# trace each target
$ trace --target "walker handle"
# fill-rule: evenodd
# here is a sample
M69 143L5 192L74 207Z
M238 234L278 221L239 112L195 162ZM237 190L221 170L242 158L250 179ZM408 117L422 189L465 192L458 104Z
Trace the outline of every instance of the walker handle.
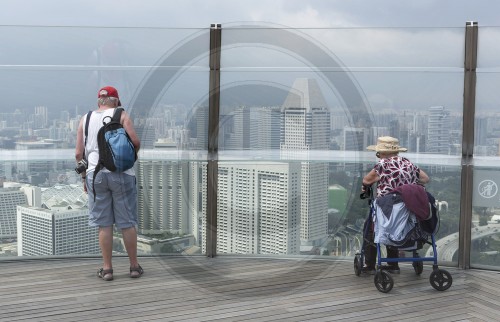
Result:
M372 192L371 186L367 185L363 185L364 190L360 195L360 199L364 199L371 198Z

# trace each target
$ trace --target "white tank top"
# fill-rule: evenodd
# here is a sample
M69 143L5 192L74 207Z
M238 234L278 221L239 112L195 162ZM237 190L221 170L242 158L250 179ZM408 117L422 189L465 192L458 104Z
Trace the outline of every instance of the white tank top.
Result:
M115 108L110 108L103 110L94 110L91 115L90 120L88 127L88 134L87 141L85 147L85 154L88 163L87 174L94 171L99 159L98 145L97 140L97 135L99 130L103 125L103 121L108 115L110 118L114 115ZM83 137L85 141L85 126L87 119L88 113L83 118ZM133 167L123 172L130 175L136 175ZM104 167L101 171L109 172L109 170ZM106 123L108 120L106 118Z

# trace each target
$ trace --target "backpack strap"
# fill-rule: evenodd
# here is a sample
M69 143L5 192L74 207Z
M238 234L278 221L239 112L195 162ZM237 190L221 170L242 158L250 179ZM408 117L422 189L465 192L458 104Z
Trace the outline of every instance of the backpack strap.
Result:
M119 107L117 107L114 112L112 119L112 121L116 122L121 123L120 120L121 122L121 114L124 110L123 108Z
M94 170L93 176L92 187L94 199L94 203L96 198L95 189L95 179L97 174L103 167L101 161L100 163L99 161Z
M93 185L92 190L93 188L94 202L96 197L95 190L95 179L98 172L104 167L102 161L101 163L101 159L99 159L99 161L96 166L94 171L93 178ZM113 116L111 120L112 121L120 123L121 118L121 114L124 109L120 107L119 107L117 108L116 108L113 114ZM105 122L103 119L103 124L105 124Z
M88 134L88 126L89 128L90 117L92 113L92 111L89 111L87 114L85 128L84 127L85 133L85 149L86 147L87 140Z

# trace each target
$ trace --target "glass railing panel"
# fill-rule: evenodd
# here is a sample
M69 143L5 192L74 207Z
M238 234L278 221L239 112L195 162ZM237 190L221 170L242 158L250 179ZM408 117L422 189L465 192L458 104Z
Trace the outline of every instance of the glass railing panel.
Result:
M86 195L75 171L74 150L78 122L83 114L96 107L98 88L110 84L118 89L122 105L132 116L142 147L135 167L138 188L139 222L139 254L188 253L201 253L197 222L202 213L202 194L196 190L203 183L206 155L206 126L204 122L207 116L209 29L62 27L41 27L1 26L0 31L1 52L0 59L0 75L2 102L0 106L0 169L3 185L9 192L1 195L15 195L28 207L19 214L12 204L9 209L7 224L1 224L0 238L8 244L0 253L7 256L52 256L99 255L96 232L88 228L87 220ZM122 254L124 247L118 231L115 237L115 252ZM44 225L55 217L59 222L51 229L37 230L37 225ZM19 232L25 238L20 242ZM41 236L48 242L41 242Z
M219 133L219 191L219 222L218 251L232 253L322 254L336 256L352 256L359 248L360 226L367 213L367 202L359 199L362 178L376 162L375 154L366 152L366 146L375 143L377 136L390 135L399 138L402 146L409 148L408 157L434 178L427 188L440 200L451 199L448 213L443 210L443 227L438 234L438 238L457 233L460 214L459 191L452 200L441 188L450 177L460 180L460 160L462 121L463 61L463 30L451 28L325 29L277 29L264 26L259 28L225 28L222 32L221 93L221 115ZM258 245L269 237L259 236L259 215L270 217L259 207L260 198L265 201L268 212L276 211L277 218L282 218L279 198L290 198L285 205L295 205L298 199L294 193L300 194L300 227L288 226L291 230L282 231L276 227L275 241L299 230L299 248L294 241L289 248L271 251ZM250 203L252 211L237 208L238 202ZM274 184L281 189L279 195L270 189ZM456 262L456 258L448 256L445 261ZM407 44L400 47L398 41ZM447 44L440 42L444 37Z
M500 205L498 188L500 184L499 170L500 158L498 134L500 127L500 114L498 110L500 79L500 65L493 52L498 44L497 40L500 35L500 27L480 27L478 34L478 59L476 101L476 113L474 127L474 177L472 197L471 258L471 267L500 270L500 258L498 254L500 233Z
M500 67L500 62L496 59L495 54L498 50L498 43L494 40L500 38L500 27L496 26L483 26L479 25L478 32L477 64L478 72L497 72Z

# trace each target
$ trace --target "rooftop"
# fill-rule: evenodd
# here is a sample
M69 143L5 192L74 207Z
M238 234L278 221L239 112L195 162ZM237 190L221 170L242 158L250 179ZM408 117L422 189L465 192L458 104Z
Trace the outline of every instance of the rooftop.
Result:
M401 274L394 276L394 288L388 293L381 293L374 287L373 276L355 276L351 260L343 261L319 260L313 257L284 259L253 257L219 256L215 258L180 256L140 258L145 274L139 279L129 279L128 274L128 259L124 257L114 258L114 280L106 283L95 276L100 263L100 258L73 258L3 261L0 277L0 301L2 305L0 320L75 321L120 321L124 320L145 321L243 321L343 321L391 320L406 321L497 321L500 308L500 274L496 272L443 267L453 275L453 285L446 291L436 291L429 283L430 266L425 265L423 275L417 276L411 266L401 264Z

